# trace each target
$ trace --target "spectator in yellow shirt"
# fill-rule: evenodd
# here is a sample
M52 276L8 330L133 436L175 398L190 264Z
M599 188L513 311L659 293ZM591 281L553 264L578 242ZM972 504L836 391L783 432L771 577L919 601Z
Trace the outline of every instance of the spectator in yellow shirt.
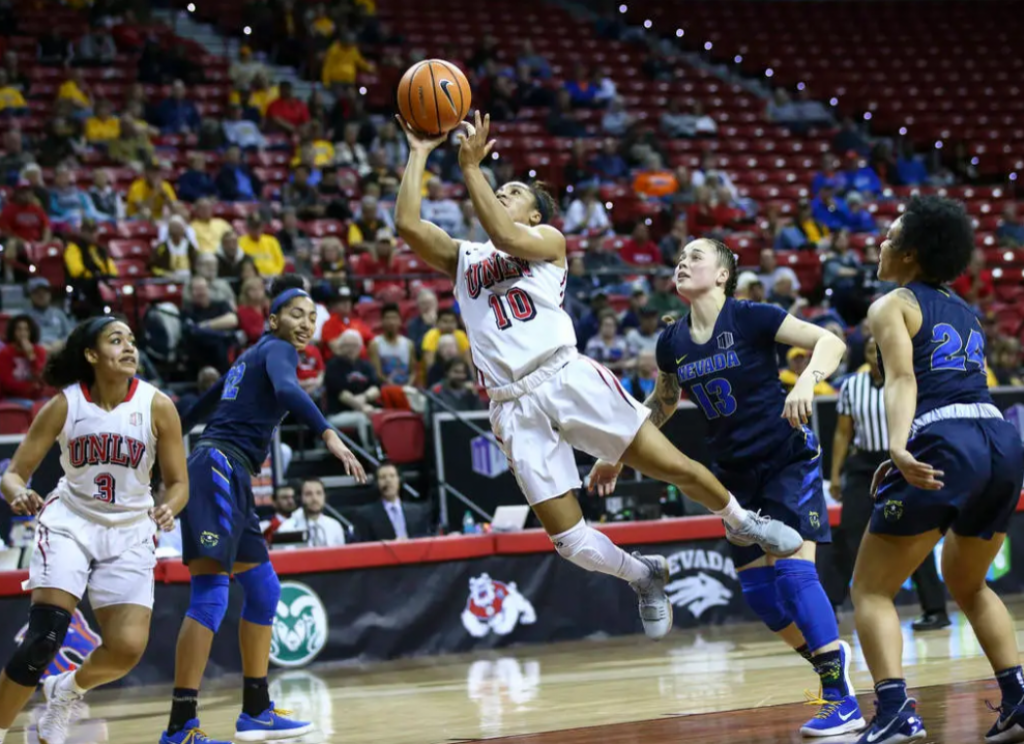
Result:
M5 69L0 68L0 111L10 111L12 112L27 111L27 104L21 92L16 88L10 85L8 76Z
M800 348L794 347L789 349L786 356L788 368L780 370L779 375L780 380L787 391L792 390L798 378L802 374L810 360L810 351ZM826 381L822 380L814 386L813 392L814 396L835 394L836 390Z
M336 28L335 24L328 14L323 4L318 4L314 10L314 19L309 26L313 36L325 39L329 39L334 36Z
M224 234L232 230L231 225L225 220L213 215L213 201L207 197L196 201L194 212L194 216L190 224L195 234L197 245L200 252L213 254L217 252Z
M70 77L58 88L57 100L68 100L79 113L87 113L92 107L92 102L88 94L89 88L85 82L80 68L72 68Z
M170 206L178 200L172 186L164 180L160 168L155 164L151 163L146 166L144 176L134 181L129 188L127 199L127 216L132 217L159 220L170 212Z
M260 72L253 77L249 95L247 101L247 106L258 109L261 116L265 116L267 108L270 104L279 97L279 88L275 85L271 85L267 77L264 73Z
M292 168L302 163L302 156L303 152L309 152L312 158L312 165L317 168L329 167L335 163L336 155L334 145L323 137L322 125L319 121L313 120L306 124L305 129L291 163Z
M95 279L114 276L118 276L118 270L113 260L98 240L98 232L95 221L89 220L84 220L80 229L80 239L76 242L68 242L64 252L64 260L68 278L72 280Z
M364 58L356 45L353 34L346 33L338 36L327 52L322 69L322 81L325 86L330 87L334 85L351 85L355 83L358 70L373 71L374 66Z
M245 254L251 257L260 275L272 277L280 275L285 269L285 259L279 242L276 237L263 231L263 219L255 212L249 215L246 220L247 232L238 241L240 247Z
M445 335L453 335L458 345L459 352L468 358L469 348L469 341L465 332L458 328L458 319L454 309L446 308L438 311L436 325L425 334L421 344L422 356L425 370L429 370L433 365L436 357L439 339Z
M105 144L121 137L121 126L120 119L113 114L113 108L110 102L106 100L99 100L94 115L88 118L85 123L84 132L86 140L92 144Z

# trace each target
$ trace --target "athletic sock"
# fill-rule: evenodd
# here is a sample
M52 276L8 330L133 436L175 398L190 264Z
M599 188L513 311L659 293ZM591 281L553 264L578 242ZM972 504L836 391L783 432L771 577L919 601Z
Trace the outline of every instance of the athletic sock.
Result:
M743 508L732 494L730 494L728 504L721 510L713 511L714 514L722 519L731 527L735 529L739 529L745 525L749 519L747 510Z
M908 698L905 679L886 679L878 682L875 686L875 691L878 698L878 715L883 720L894 717Z
M167 732L171 736L183 729L190 720L198 718L198 689L174 688L172 698L172 707Z
M251 717L258 717L270 708L270 702L267 677L255 678L245 677L243 684L243 712Z
M637 583L647 578L651 572L647 565L615 545L605 534L589 526L581 519L574 527L562 533L549 537L559 555L586 570L600 572L616 576L630 583Z
M820 679L823 699L832 701L840 700L850 694L850 689L846 682L843 666L842 653L837 649L833 651L822 652L812 658L811 662Z
M3 744L6 735L8 730L6 729L0 729L0 744Z
M1024 673L1021 666L1017 666L997 672L995 676L1001 690L1003 703L1018 706L1024 703Z
M794 650L802 657L813 665L813 657L810 648L806 643L801 646L795 649Z
M68 690L80 697L85 695L87 691L86 689L79 686L76 677L76 672L73 672L62 680L62 685Z

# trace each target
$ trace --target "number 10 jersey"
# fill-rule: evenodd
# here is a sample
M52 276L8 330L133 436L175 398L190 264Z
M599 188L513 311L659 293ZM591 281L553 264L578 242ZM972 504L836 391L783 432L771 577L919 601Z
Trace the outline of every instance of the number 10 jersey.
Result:
M68 406L66 421L58 439L61 451L60 461L64 474L54 491L70 510L87 519L109 526L122 526L146 517L154 503L150 482L157 444L153 429L152 404L157 388L134 377L125 400L109 412L92 402L88 388L83 384L70 385L63 390Z
M567 279L567 269L548 262L519 259L497 250L491 242L485 244L460 242L455 284L455 294L470 342L473 360L488 389L517 382L534 370L561 348L576 347L577 340L572 320L562 307Z

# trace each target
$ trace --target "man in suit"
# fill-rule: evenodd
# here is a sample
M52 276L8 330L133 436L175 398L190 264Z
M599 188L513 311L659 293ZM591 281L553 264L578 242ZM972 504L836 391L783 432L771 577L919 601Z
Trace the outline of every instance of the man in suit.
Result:
M360 540L367 541L399 540L433 535L435 531L431 522L429 505L404 502L400 497L401 489L401 479L396 466L389 463L381 463L376 470L376 481L380 495L380 499L360 510L358 517Z

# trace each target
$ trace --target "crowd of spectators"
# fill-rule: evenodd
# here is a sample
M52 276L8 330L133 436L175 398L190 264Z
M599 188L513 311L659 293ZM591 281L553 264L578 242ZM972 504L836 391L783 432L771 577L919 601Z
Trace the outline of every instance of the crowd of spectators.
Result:
M300 379L334 422L370 444L372 414L390 408L421 410L423 389L460 411L484 405L448 279L432 275L395 240L392 207L409 147L386 107L369 111L358 77L369 72L386 87L427 50L407 49L365 0L306 6L263 0L252 3L252 35L223 77L213 77L178 38L136 21L131 10L97 3L77 39L50 33L31 51L7 51L0 79L3 282L24 286L25 306L7 321L0 358L0 396L30 407L52 393L40 381L41 366L77 319L107 306L125 312L146 347L147 369L163 383L195 383L223 371L264 331L269 280L287 271L305 275L318 307L317 333L300 360ZM828 131L833 145L792 211L751 199L709 147L691 168L669 155L674 140L713 141L721 136L716 113L685 97L674 97L654 122L632 112L611 77L580 62L559 81L550 62L526 40L511 47L488 35L465 56L444 50L468 74L479 105L498 122L513 122L523 109L547 109L547 135L576 138L554 181L563 212L558 222L569 238L566 306L576 324L580 350L612 369L639 398L651 389L656 372L652 354L661 327L687 312L674 290L673 271L680 249L693 237L748 238L761 255L739 278L739 297L774 303L829 326L854 342L844 371L856 370L869 299L887 288L874 277L883 227L869 207L893 186L946 186L955 175L934 157L924 158L904 139L877 138L848 118L836 123L830 109L798 92L777 91L764 109L765 124L784 126L799 136ZM435 150L423 188L423 216L457 238L486 241L463 187L454 147ZM986 312L993 296L992 274L982 253L954 287L988 318L991 378L1003 382L1020 376L1019 332L1005 334ZM630 39L646 48L642 70L649 80L669 80L676 60L670 44L603 26L602 34ZM115 93L86 73L124 58L134 59L138 73ZM307 99L297 97L290 81L271 79L266 61L290 64L321 84ZM485 171L492 185L536 175L515 157L488 162ZM1008 203L996 234L1001 247L1024 248L1024 225ZM777 259L780 251L816 256L814 287ZM625 190L643 209L625 216L603 195L607 189ZM64 269L58 276L39 270L40 246L54 246ZM178 288L146 306L138 299L145 282ZM801 355L780 353L780 378L784 383L800 368ZM52 92L21 70L49 68ZM46 125L33 131L23 123L44 109Z

